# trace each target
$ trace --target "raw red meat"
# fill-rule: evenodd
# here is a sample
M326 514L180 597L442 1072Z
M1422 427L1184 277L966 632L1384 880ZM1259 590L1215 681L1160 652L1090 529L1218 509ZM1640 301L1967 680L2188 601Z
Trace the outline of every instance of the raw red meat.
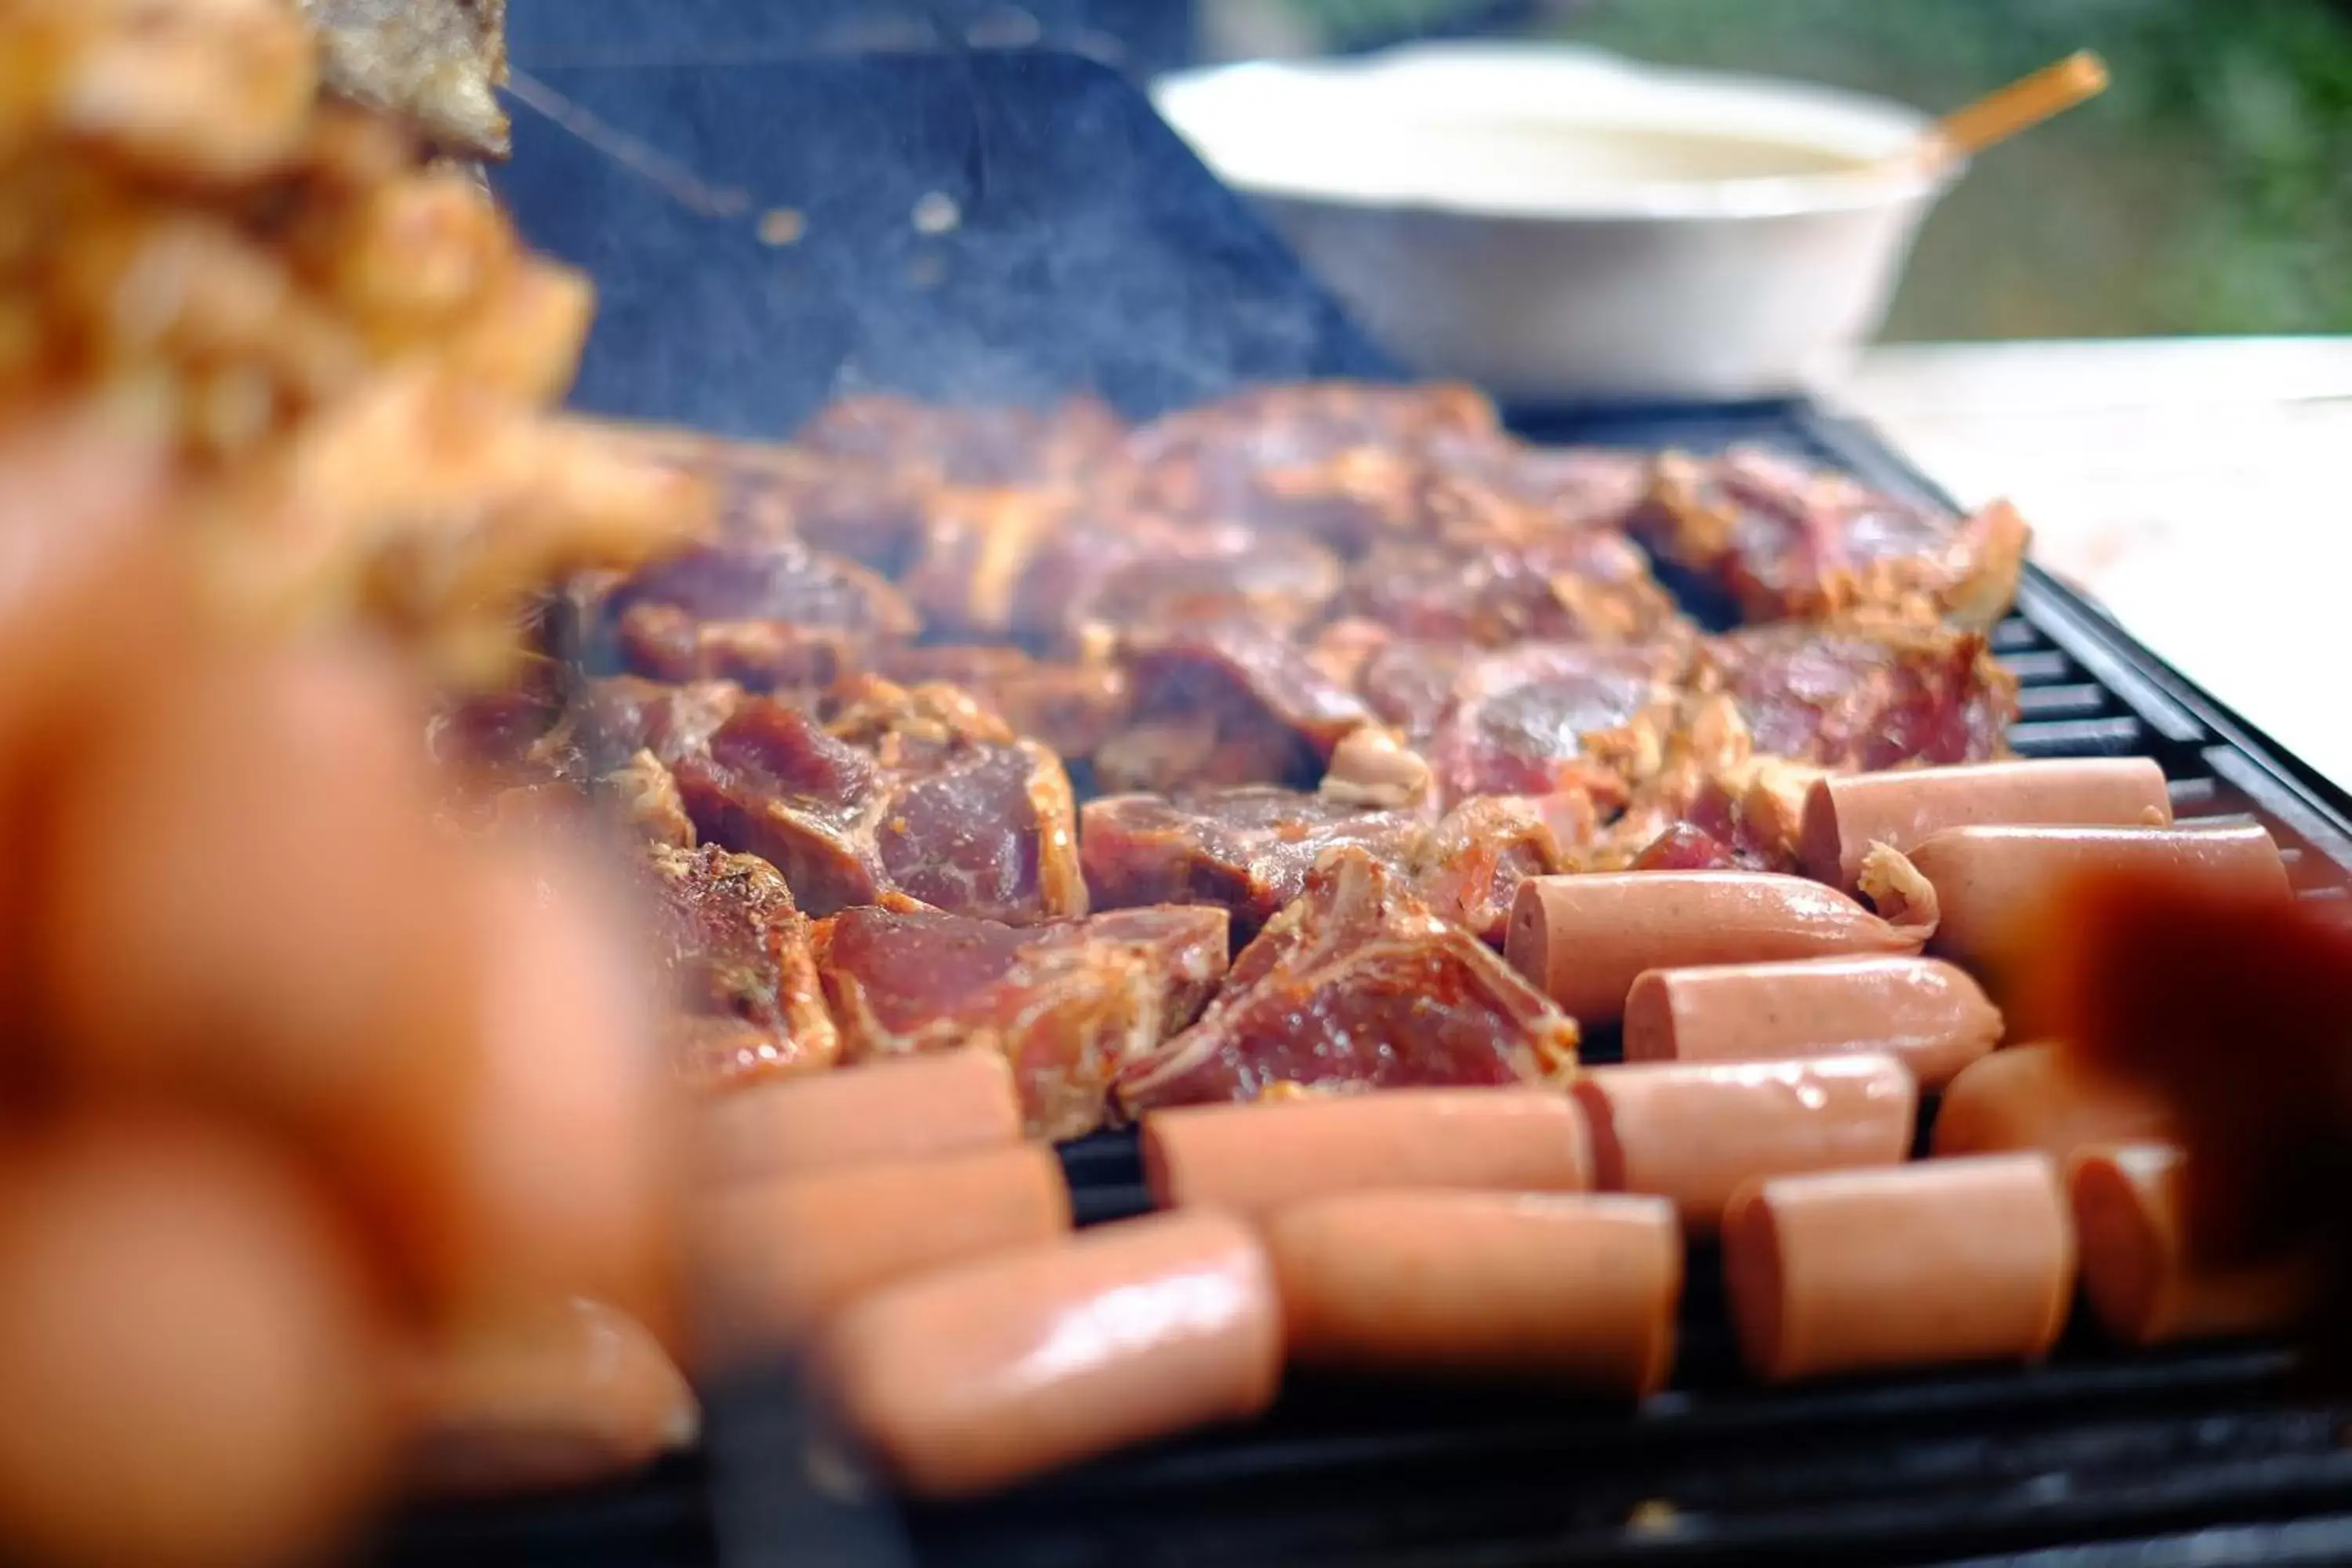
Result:
M1539 795L1581 789L1604 812L1623 805L1635 786L1660 768L1675 721L1685 656L1677 644L1617 646L1532 643L1467 659L1454 678L1445 717L1436 727L1427 752L1449 801L1479 795Z
M1356 696L1328 679L1302 650L1271 629L1248 620L1229 619L1152 633L1139 638L1127 658L1136 708L1129 728L1097 751L1096 771L1106 789L1132 790L1261 784L1309 784L1317 778L1339 741L1370 717Z
M1658 462L1650 502L1643 510L1643 528L1666 553L1695 569L1719 574L1751 621L1827 617L1862 609L1927 612L1965 626L1986 626L2006 612L2014 596L2029 530L2005 501L1967 517L1956 517L1940 507L1877 492L1844 475L1822 471L1759 448L1737 448L1712 461L1668 456Z
M1591 798L1579 791L1542 796L1480 796L1463 802L1432 826L1406 858L1403 868L1417 894L1438 913L1499 948L1519 884L1528 878L1576 869L1581 851L1596 837L1597 817Z
M2006 754L2006 730L2017 715L2016 679L1995 662L1981 634L1874 617L1830 626L1786 623L1738 631L1707 641L1699 658L1692 726L1711 725L1738 738L1746 753L1833 767L1875 771L1908 762L1951 763L1989 760Z
M1077 862L1076 816L1067 778L1057 758L1034 742L1014 740L1000 722L951 688L902 689L875 681L826 728L803 710L751 697L711 736L705 752L682 758L673 769L688 810L703 838L764 857L781 868L805 909L822 915L893 893L945 910L1019 922L1084 913L1086 894Z
M1247 938L1303 889L1307 871L1325 851L1339 845L1357 845L1394 864L1404 864L1426 833L1427 819L1412 812L1371 811L1285 788L1244 787L1182 792L1172 798L1153 795L1129 795L1089 801L1081 812L1081 851L1089 893L1097 908L1113 909L1163 904L1214 904L1230 910L1236 938Z
M1423 446L1423 504L1429 531L1447 539L1541 538L1569 532L1619 531L1628 521L1651 490L1652 463L1642 454L1601 448L1540 447L1491 435L1459 436L1440 434Z
M1435 917L1395 873L1360 848L1332 851L1310 871L1305 889L1236 958L1226 984L1196 1024L1118 1078L1117 1099L1130 1112L1172 1104L1254 1100L1283 1084L1320 1090L1545 1081L1572 1068L1579 1042L1578 1027L1488 948L1460 928Z
M789 541L702 545L643 568L604 596L604 613L622 661L639 673L675 681L727 678L756 689L814 692L866 666L873 648L913 637L919 620L897 589L858 565Z
M881 673L889 679L913 682L945 681L970 691L1002 718L1015 733L1034 738L1070 762L1087 757L1123 725L1132 706L1125 667L1108 660L1048 662L1009 646L908 647L888 652L878 660Z
M744 689L731 682L715 681L669 684L631 675L586 681L566 718L564 731L593 772L602 773L623 763L639 751L649 751L667 765L704 750L709 738L745 699Z
M646 858L655 900L654 952L672 985L678 1015L671 1034L675 1063L690 1082L704 1088L726 1088L750 1079L822 1069L834 1064L841 1040L824 1004L812 943L811 927L776 868L757 857L718 850L653 847Z
M1013 1064L1031 1135L1056 1139L1081 1136L1101 1125L1112 1078L1195 1017L1228 966L1229 939L1225 911L1213 907L1137 909L1025 927L935 912L894 912L868 907L845 911L828 921L822 971L850 1060L969 1046L998 1050Z
M1349 573L1344 608L1348 614L1383 625L1404 637L1499 648L1528 639L1622 642L1651 638L1677 619L1673 603L1651 575L1643 553L1622 534L1586 529L1519 541L1498 537L1465 541L1401 541L1377 545Z

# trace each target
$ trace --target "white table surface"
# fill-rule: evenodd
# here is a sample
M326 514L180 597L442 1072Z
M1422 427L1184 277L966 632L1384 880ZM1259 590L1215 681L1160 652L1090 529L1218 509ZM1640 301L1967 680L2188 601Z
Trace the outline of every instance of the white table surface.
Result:
M1824 391L1828 401L1872 421L1920 468L1969 505L2006 495L2033 524L2040 563L2088 593L2148 647L2331 778L2352 784L2352 703L2342 679L2352 631L2352 337L2200 339L1890 345L1871 351L1851 376Z

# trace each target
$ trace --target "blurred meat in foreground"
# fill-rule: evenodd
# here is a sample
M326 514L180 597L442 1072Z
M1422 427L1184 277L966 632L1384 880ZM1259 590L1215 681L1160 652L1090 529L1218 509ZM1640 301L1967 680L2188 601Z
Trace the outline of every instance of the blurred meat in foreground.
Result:
M2032 931L2020 931L2012 975L2012 1016L2030 1035L2063 1040L2085 1068L2124 1079L2161 1096L2188 1152L2183 1205L2187 1247L2196 1264L2218 1269L2256 1268L2317 1253L2320 1295L2308 1319L2317 1372L2340 1384L2352 1370L2346 1310L2352 1302L2352 928L2320 903L2221 885L2179 868L2117 868L2068 880L2043 907Z
M436 142L467 155L504 158L509 149L509 127L494 91L508 76L503 27L506 0L299 0L322 33L324 84L354 101L408 118Z

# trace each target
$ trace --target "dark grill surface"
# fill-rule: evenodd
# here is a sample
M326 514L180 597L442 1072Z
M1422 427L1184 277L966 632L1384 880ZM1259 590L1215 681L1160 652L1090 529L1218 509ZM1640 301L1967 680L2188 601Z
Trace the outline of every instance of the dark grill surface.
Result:
M606 1563L876 1568L915 1561L982 1568L1239 1568L1275 1562L1404 1568L1637 1562L1972 1563L2015 1552L2047 1568L2352 1561L2352 1452L2337 1437L2351 1412L2297 1401L2284 1354L2256 1345L2124 1358L2077 1337L2048 1366L1764 1393L1737 1379L1711 1257L1693 1258L1677 1384L1635 1416L1528 1397L1303 1384L1264 1424L1121 1456L980 1505L898 1515L864 1491L789 1391L745 1386L711 1392L709 1453L596 1495L419 1513L390 1531L377 1556L397 1563ZM639 177L523 116L504 188L533 239L594 272L606 303L583 381L585 402L614 413L774 433L842 389L885 386L919 395L1035 397L1091 384L1140 416L1253 380L1378 372L1382 359L1112 73L1048 55L961 56L768 62L718 68L545 72L562 92L702 176L810 216L807 240L779 257L731 225L689 214ZM2148 753L2163 763L2183 818L2254 817L2280 837L2305 898L2344 900L2352 851L2348 802L2147 654L2075 595L2032 572L1994 644L2025 685L2014 746L2029 756ZM1794 404L1523 417L1531 437L1645 447L1766 440L1899 490L1924 483L1866 431ZM1099 1221L1141 1206L1132 1141L1105 1136L1065 1151L1082 1217ZM902 216L919 193L953 194L965 219L952 237L918 241ZM919 242L945 267L909 272Z

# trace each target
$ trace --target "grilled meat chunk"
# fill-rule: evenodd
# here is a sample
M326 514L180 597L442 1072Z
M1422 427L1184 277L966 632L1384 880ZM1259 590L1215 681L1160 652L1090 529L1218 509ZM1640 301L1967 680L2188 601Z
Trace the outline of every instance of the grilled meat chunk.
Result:
M810 928L777 868L757 857L707 847L699 849L655 847L646 855L656 914L654 952L675 989L674 1060L690 1083L721 1089L750 1079L830 1068L840 1052L840 1037L824 1003Z
M1370 717L1356 696L1328 679L1297 647L1263 625L1235 618L1148 634L1139 639L1127 657L1135 706L1129 727L1097 752L1097 773L1106 788L1129 790L1265 784L1313 784L1339 742Z
M1102 1124L1111 1079L1193 1019L1227 968L1230 937L1223 910L1197 906L1130 910L1024 927L944 913L863 908L845 911L826 923L823 978L852 1060L971 1046L1001 1051L1012 1065L1031 1135L1055 1139L1081 1136Z
M1118 1079L1118 1100L1129 1111L1181 1103L1253 1100L1282 1086L1321 1090L1544 1081L1572 1069L1579 1038L1576 1026L1470 933L1433 915L1394 872L1360 847L1334 849L1308 873L1304 890L1237 957L1225 985L1196 1023Z
M757 689L814 694L866 668L877 648L909 638L919 629L919 618L895 588L860 566L787 541L700 545L642 568L605 594L601 609L620 662L640 674L673 681L732 679Z

